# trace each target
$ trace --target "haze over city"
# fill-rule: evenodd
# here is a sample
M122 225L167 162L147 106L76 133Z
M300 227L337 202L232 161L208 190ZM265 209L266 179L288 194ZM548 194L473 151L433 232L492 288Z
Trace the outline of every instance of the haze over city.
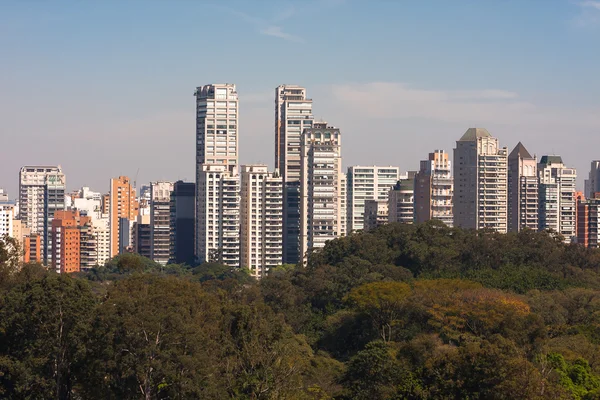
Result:
M195 102L194 87L213 82L236 83L240 101L240 163L273 163L273 136L274 88L282 83L303 85L314 102L314 114L340 128L344 135L344 165L397 165L404 171L418 168L418 161L436 147L450 152L467 127L484 126L510 150L521 140L533 154L560 154L567 165L578 169L579 187L600 147L600 81L599 77L600 1L493 2L372 2L328 0L301 2L141 2L5 2L0 7L0 46L4 55L0 68L0 136L3 140L0 182L11 198L16 196L19 167L30 164L62 165L69 190L85 185L106 192L110 178L122 174L134 177L139 168L138 182L165 179L194 179Z

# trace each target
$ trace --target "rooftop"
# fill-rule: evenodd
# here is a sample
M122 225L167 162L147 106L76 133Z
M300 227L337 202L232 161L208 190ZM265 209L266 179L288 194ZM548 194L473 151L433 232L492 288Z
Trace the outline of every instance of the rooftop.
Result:
M486 129L482 128L469 128L461 138L459 141L475 141L479 138L488 137L492 137L492 136Z

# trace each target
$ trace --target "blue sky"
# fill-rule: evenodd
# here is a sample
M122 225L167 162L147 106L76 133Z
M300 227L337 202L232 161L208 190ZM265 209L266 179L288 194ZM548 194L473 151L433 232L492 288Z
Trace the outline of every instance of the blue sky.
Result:
M567 165L577 167L580 178L587 174L590 160L600 158L600 0L383 1L333 0L279 1L102 1L0 1L0 161L0 185L16 196L19 167L26 164L62 164L70 190L84 185L107 192L110 177L139 173L137 185L159 179L194 179L194 87L209 83L236 82L240 99L240 162L273 164L273 88L283 83L304 85L313 99L315 115L342 129L344 165L369 164L397 165L406 170L415 169L428 152L441 148L451 152L455 142L469 126L485 127L511 150L520 139L533 154L561 154Z

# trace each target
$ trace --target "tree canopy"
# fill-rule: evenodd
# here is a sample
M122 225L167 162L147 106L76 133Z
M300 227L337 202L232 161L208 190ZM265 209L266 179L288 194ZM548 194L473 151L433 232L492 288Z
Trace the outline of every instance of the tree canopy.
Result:
M282 265L257 282L246 271L212 262L197 266L157 264L136 254L123 254L92 270L70 275L60 275L35 264L19 265L15 243L0 240L0 397L15 399L181 399L194 398L221 399L600 399L600 251L566 244L552 235L528 231L503 235L487 231L466 231L431 222L420 225L389 224L365 233L353 234L327 243L324 249L311 253L306 266Z

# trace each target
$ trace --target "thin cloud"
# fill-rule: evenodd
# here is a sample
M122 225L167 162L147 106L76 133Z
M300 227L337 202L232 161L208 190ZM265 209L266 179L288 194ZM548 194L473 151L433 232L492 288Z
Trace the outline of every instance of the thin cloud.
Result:
M583 28L587 28L594 27L600 25L600 1L596 0L587 0L577 3L580 9L580 14L576 16L573 20L573 24L578 27Z
M600 1L596 1L588 0L589 1L584 1L578 4L582 7L585 8L590 8L595 9L600 11Z
M501 123L547 125L575 127L597 127L600 123L600 114L595 110L555 110L537 105L519 98L517 93L501 90L452 91L416 89L402 83L392 82L374 82L365 84L332 85L330 89L334 99L339 108L345 108L349 114L358 113L367 118L405 119L420 118L453 123L466 123L475 119L480 123Z
M295 15L296 11L292 6L285 9L278 14L268 20L262 18L258 18L241 11L222 7L217 7L235 16L241 19L241 20L254 26L257 30L259 34L279 38L288 41L299 43L303 43L305 41L299 36L285 32L281 23Z
M260 30L260 33L264 35L271 36L283 39L292 42L302 43L305 41L301 37L290 34L284 32L280 26L273 26L275 25Z

